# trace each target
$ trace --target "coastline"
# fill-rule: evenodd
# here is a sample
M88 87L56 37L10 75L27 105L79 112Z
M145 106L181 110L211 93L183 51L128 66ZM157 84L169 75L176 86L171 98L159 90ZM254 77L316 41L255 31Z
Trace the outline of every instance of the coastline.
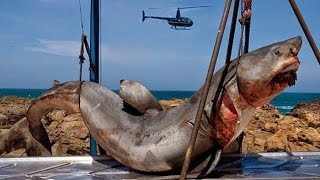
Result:
M288 113L293 109L296 104L303 102L308 102L315 99L320 99L320 93L306 92L282 92L271 101L270 103L278 109L280 113L284 114ZM46 91L46 89L16 89L10 88L6 89L0 88L0 98L2 98L8 96L15 96L25 98L29 98L33 99L39 97L42 93ZM187 91L165 90L151 90L152 94L158 99L156 100L168 100L176 98L179 99L183 99L187 98L191 96L196 92L194 91ZM116 93L120 92L118 91L120 90L112 90Z
M275 152L298 151L320 151L320 99L309 102L297 104L291 112L287 114L282 114L272 105L268 104L258 109L252 122L244 131L244 140L242 146L242 152ZM89 154L89 132L85 126L80 114L74 114L68 115L63 111L53 111L43 118L42 120L51 141L52 149L52 155L60 156L79 155ZM0 156L12 157L23 156L27 156L26 150L23 146L23 142L17 143L13 146L4 150L1 144L1 140L7 132L8 132L14 127L20 125L22 121L26 121L25 118L29 105L33 102L31 98L24 98L12 96L0 97ZM164 109L172 108L184 102L182 99L173 99L171 100L163 100L159 101Z

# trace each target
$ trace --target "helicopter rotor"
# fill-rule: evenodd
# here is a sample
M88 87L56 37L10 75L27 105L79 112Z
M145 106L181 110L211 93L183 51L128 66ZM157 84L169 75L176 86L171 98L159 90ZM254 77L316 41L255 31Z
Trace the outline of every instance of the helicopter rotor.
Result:
M203 5L199 6L188 6L175 8L178 9L189 9L196 8L200 8L213 7L210 5ZM151 10L164 9L172 8L174 7L152 7L147 9Z
M199 8L212 7L208 5L203 5L201 6L193 6L181 7L176 8L178 9L186 9Z

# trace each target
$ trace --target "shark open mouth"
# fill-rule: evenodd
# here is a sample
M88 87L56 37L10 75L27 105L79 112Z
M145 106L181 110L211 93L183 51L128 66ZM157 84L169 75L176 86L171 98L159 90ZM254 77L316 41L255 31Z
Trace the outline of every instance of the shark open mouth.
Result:
M295 84L296 79L297 81L297 75L295 70L291 70L291 71L284 72L277 75L272 79L273 82L282 83L280 84L286 83L290 86L296 85Z
M295 81L297 80L297 76L296 72L298 69L300 63L299 59L295 56L294 58L294 62L283 68L278 74L273 77L272 82L282 84L288 84L288 86L292 86L295 85Z

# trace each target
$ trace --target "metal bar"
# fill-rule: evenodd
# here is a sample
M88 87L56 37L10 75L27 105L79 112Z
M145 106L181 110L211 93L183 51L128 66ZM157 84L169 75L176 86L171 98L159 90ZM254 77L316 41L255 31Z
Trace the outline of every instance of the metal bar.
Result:
M224 9L223 13L219 27L212 55L207 75L200 101L196 116L194 125L190 140L189 145L186 152L184 161L183 166L181 171L180 180L184 180L186 177L189 167L191 159L192 153L194 147L200 124L200 122L205 104L212 79L215 67L223 35L228 17L229 12L232 0L226 0Z
M289 1L294 12L301 26L308 41L317 59L319 64L320 64L320 54L319 49L318 49L316 44L309 30L299 9L297 4L296 4L295 0L289 0Z
M249 49L250 32L251 16L245 21L247 21L245 25L245 37L244 48L243 53L245 53L243 54L248 53Z
M66 166L70 165L73 163L71 162L68 162L64 163L57 165L45 168L35 171L32 172L25 175L28 177L32 176L32 175L48 171L52 170Z
M233 12L231 25L230 30L228 46L226 56L226 63L229 63L231 58L232 51L234 39L236 25L238 12L240 1L241 0L235 0L234 5L234 7Z
M9 168L9 167L13 167L17 166L17 163L12 163L14 164L4 165L6 166L1 166L0 169Z
M250 16L246 18L245 23L245 39L243 53L245 53L243 54L248 53L249 49L250 36L250 32L251 20L252 12ZM250 9L251 12L252 6L251 8L252 4L251 0L250 0L250 4L249 7L246 7Z
M93 70L90 70L90 81L94 82L99 83L99 0L91 0L91 11L90 30L90 55L94 66ZM97 153L97 146L96 141L92 138L94 137L90 136L90 155L94 157Z

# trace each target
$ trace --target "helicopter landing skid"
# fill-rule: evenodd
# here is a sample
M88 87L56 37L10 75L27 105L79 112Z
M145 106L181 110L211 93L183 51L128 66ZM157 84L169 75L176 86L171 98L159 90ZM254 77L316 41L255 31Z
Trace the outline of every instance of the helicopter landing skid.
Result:
M179 27L171 26L171 29L180 30L191 30L191 28L181 27Z

